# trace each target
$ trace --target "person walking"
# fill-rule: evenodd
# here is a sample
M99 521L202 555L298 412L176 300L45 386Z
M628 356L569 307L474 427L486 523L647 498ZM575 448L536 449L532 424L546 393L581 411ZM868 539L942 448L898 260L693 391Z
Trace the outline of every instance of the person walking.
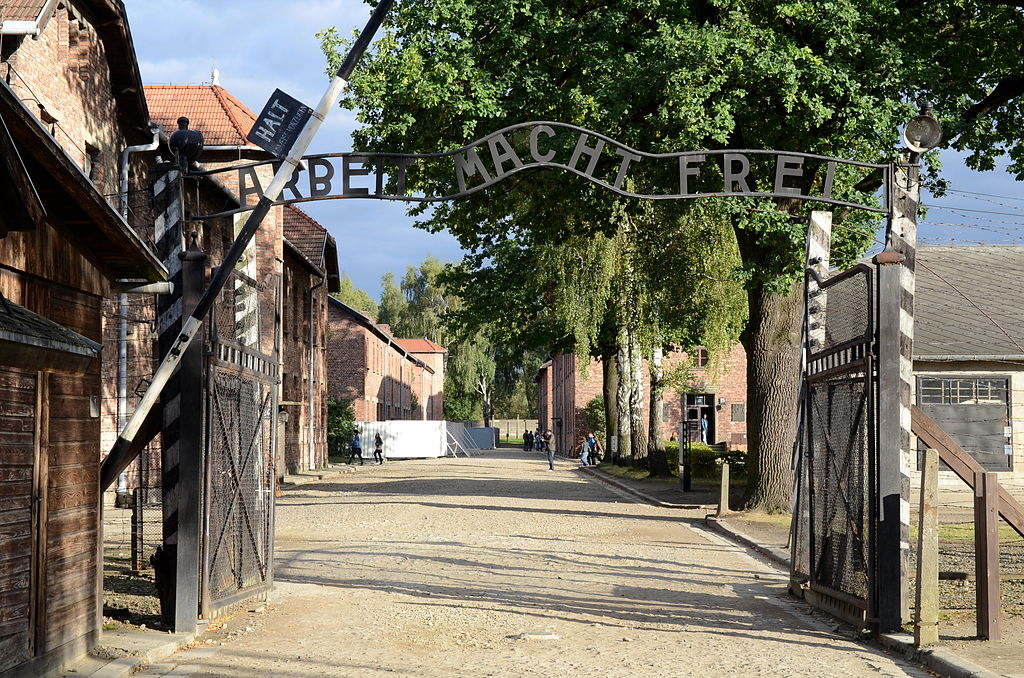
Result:
M351 444L350 455L347 463L352 464L354 458L358 457L361 466L364 462L362 455L360 432L359 429L355 429L353 438Z
M588 454L587 454L590 465L595 466L598 464L602 455L602 450L599 442L593 432L589 432L585 441Z
M383 450L383 441L379 431L375 436L374 446L375 444L374 455L375 459L380 466L384 463Z
M590 447L588 443L588 440L585 436L581 441L579 448L580 450L580 457L581 465L585 467L590 465L589 460L589 453Z
M534 436L532 431L526 430L524 434L524 451L531 451L533 448L534 440Z
M544 451L546 451L549 465L549 470L554 472L554 460L555 452L553 447L549 445L546 435L542 443Z
M543 438L542 431L539 426L534 434L534 440L535 448L538 452L543 450Z

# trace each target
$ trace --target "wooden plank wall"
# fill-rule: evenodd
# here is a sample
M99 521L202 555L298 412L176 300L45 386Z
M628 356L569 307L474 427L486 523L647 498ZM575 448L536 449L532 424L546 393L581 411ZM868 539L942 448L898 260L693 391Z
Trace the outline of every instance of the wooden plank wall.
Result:
M4 489L0 496L0 672L26 661L32 656L32 597L31 576L33 545L33 527L32 502L37 438L36 433L37 384L35 373L0 366L0 483Z
M48 443L48 482L45 589L46 621L42 646L47 652L91 631L95 625L97 604L98 473L97 455L99 420L91 415L94 404L89 401L99 393L99 374L82 375L49 374Z

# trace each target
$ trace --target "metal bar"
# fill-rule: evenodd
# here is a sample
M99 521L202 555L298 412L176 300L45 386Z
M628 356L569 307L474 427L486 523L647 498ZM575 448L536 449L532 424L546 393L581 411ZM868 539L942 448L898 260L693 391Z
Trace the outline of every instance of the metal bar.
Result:
M1001 639L1000 610L999 535L998 529L999 503L999 486L997 473L991 472L975 472L975 495L974 504L975 522L976 598L977 633L979 638L997 641Z
M303 154L318 131L331 107L335 105L346 83L346 79L393 4L393 0L381 0L308 121L253 212L249 217L210 282L209 286L182 327L178 339L154 374L149 387L122 431L110 454L115 459L125 456L142 423L181 360L182 356L201 328L202 320L210 309L237 263L278 196L290 179L292 173L299 165Z

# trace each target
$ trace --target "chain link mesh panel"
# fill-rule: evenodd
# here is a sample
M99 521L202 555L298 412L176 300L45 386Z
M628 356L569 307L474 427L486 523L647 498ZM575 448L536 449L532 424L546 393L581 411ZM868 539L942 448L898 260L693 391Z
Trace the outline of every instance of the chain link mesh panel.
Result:
M207 582L210 599L214 605L249 590L258 589L270 583L268 566L272 552L271 520L274 482L270 438L272 434L271 398L273 386L261 380L215 369L211 377L210 410L212 419L209 453L209 532Z
M871 268L862 265L808 286L808 360L804 393L805 448L799 501L806 534L798 533L794 558L797 571L805 571L813 584L863 602L867 608L872 596L875 443L876 425L874 418L874 328Z

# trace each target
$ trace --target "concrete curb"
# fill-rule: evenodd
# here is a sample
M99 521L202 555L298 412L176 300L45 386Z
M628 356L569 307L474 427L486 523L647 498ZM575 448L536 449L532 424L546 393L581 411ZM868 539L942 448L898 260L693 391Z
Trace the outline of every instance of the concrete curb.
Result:
M899 654L908 660L921 664L942 676L949 678L1003 678L1002 674L992 672L972 662L957 655L949 649L941 646L930 648L915 648L911 634L883 634L878 637L878 642L883 646Z
M707 509L711 505L703 504L681 504L662 501L615 479L607 474L592 467L586 467L580 466L579 470L586 475L599 481L612 486L626 493L647 503L666 508L681 509Z
M318 471L307 471L294 474L286 474L280 485L281 490L321 481L340 475L350 474L356 472L355 466L342 465L342 466L334 466Z
M124 653L128 655L111 659L105 659L92 655L88 655L60 670L49 675L60 676L71 674L83 678L123 678L133 675L141 667L158 663L194 641L205 629L205 623L200 630L194 633L184 633L170 634L154 631L121 629L102 632L96 649L110 653Z
M763 545L742 532L722 522L721 518L710 514L705 517L705 523L715 531L734 540L751 549L786 569L790 568L790 555L788 550Z

